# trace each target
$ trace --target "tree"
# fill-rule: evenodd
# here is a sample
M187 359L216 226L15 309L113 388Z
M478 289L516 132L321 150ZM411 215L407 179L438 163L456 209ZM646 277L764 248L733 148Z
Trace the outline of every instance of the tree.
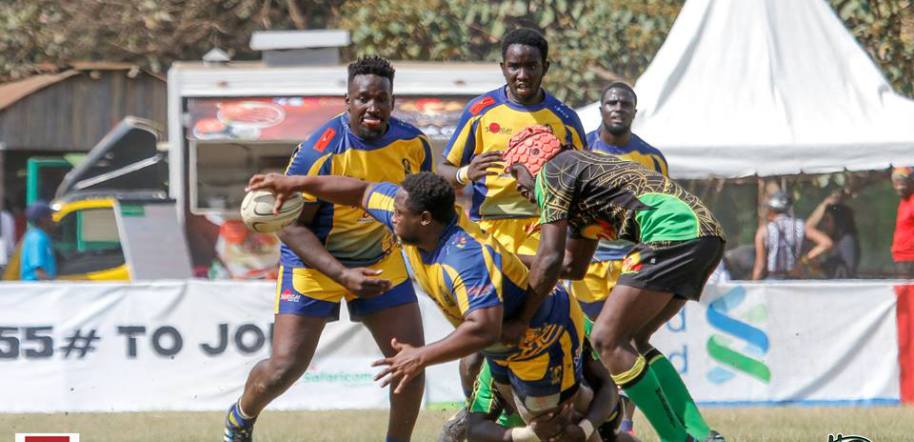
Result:
M879 65L896 91L910 97L914 97L914 0L831 0L832 5L849 30Z
M352 55L375 53L402 60L465 61L497 61L500 57L499 41L506 31L520 25L541 28L551 43L552 68L545 85L559 97L575 105L595 100L600 84L616 79L636 80L662 44L684 0L290 0L82 0L78 2L51 0L6 0L0 3L0 80L21 78L42 69L42 64L63 65L70 61L99 60L135 62L154 71L163 71L171 61L197 59L214 46L225 49L236 58L257 58L248 46L251 32L261 29L302 29L340 27L352 32ZM914 0L829 0L847 27L877 62L897 91L914 97Z
M324 28L337 14L342 0L312 0L305 9L293 0L139 0L135 1L103 0L62 1L54 0L6 0L0 3L0 78L14 79L26 76L42 68L41 64L62 65L73 61L94 60L135 62L154 71L162 71L174 60L198 59L211 48L220 47L242 57L254 57L248 46L251 32L260 29Z
M470 0L424 0L402 3L361 0L348 2L343 7L339 25L352 31L353 42L358 54L377 53L395 59L481 61L497 62L501 59L500 42L506 32L518 26L530 26L542 30L550 42L550 56L552 67L546 78L546 87L560 98L575 105L596 100L599 90L592 85L620 79L634 81L646 67L665 37L681 5L681 0L578 0L539 1L535 0L478 1Z

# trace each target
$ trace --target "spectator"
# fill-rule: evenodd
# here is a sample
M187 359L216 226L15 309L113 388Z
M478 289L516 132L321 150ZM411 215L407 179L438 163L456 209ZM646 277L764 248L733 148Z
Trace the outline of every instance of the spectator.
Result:
M856 278L860 255L860 247L853 210L841 202L845 192L841 190L833 193L824 199L815 209L806 221L806 230L817 228L830 238L833 244L832 250L827 254L821 266L825 277L830 278Z
M832 248L832 241L827 235L815 228L807 228L802 219L795 218L792 214L792 200L786 192L780 191L771 195L767 203L767 223L760 226L755 234L756 257L753 270L753 280L797 278L801 276L801 264L806 264ZM802 256L802 249L805 238L816 244L808 253Z
M892 184L900 199L897 211L896 222L891 251L896 268L896 277L906 279L914 279L914 169L910 167L895 167L892 172Z
M45 202L37 201L29 206L26 210L26 216L30 225L22 241L22 247L20 267L20 279L25 281L52 280L56 278L56 264L50 235L54 230L56 225L52 217L52 210Z
M14 255L16 240L16 230L15 221L9 210L9 205L7 204L0 211L0 274L2 274L3 270L8 264L10 258Z

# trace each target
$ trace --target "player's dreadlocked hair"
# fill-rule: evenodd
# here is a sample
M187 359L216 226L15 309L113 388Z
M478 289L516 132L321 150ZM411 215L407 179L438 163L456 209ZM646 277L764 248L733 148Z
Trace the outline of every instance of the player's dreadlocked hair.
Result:
M395 70L387 59L379 56L366 56L358 59L348 65L348 82L352 82L353 78L358 75L373 74L389 79L392 87L393 83Z
M600 96L601 102L608 92L613 89L622 89L630 92L635 99L635 103L637 106L637 95L631 86L624 82L620 81L615 81L606 86L603 90Z
M504 38L502 42L502 58L504 59L508 49L512 45L517 44L534 47L538 49L543 63L545 63L548 57L548 43L541 32L531 28L518 28L508 33Z
M455 208L455 194L451 185L443 178L431 172L420 172L422 173L408 175L404 180L401 185L408 195L407 204L412 211L416 213L427 211L431 214L434 220L444 224L450 223L456 215Z

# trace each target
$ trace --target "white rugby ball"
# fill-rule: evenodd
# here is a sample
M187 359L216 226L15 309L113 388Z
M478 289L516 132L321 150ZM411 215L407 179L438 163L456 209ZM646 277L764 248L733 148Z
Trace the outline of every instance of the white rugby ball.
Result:
M275 197L273 193L267 190L256 190L247 193L242 202L240 211L244 223L252 230L263 233L269 233L276 232L295 221L299 216L302 210L304 202L301 194L297 192L293 194L285 201L278 214L273 214L273 207L275 203Z

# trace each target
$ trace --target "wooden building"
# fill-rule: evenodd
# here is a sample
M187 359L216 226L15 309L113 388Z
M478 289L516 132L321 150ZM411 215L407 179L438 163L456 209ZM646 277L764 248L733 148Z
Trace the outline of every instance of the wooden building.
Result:
M21 209L25 202L26 164L30 157L64 157L87 152L111 129L126 116L131 115L150 119L165 127L167 102L165 78L147 72L132 64L116 63L85 62L77 63L55 72L41 74L21 80L0 84L0 184L0 202L4 201L14 209ZM56 187L56 183L47 183L40 197L48 200ZM63 178L50 176L45 181Z

